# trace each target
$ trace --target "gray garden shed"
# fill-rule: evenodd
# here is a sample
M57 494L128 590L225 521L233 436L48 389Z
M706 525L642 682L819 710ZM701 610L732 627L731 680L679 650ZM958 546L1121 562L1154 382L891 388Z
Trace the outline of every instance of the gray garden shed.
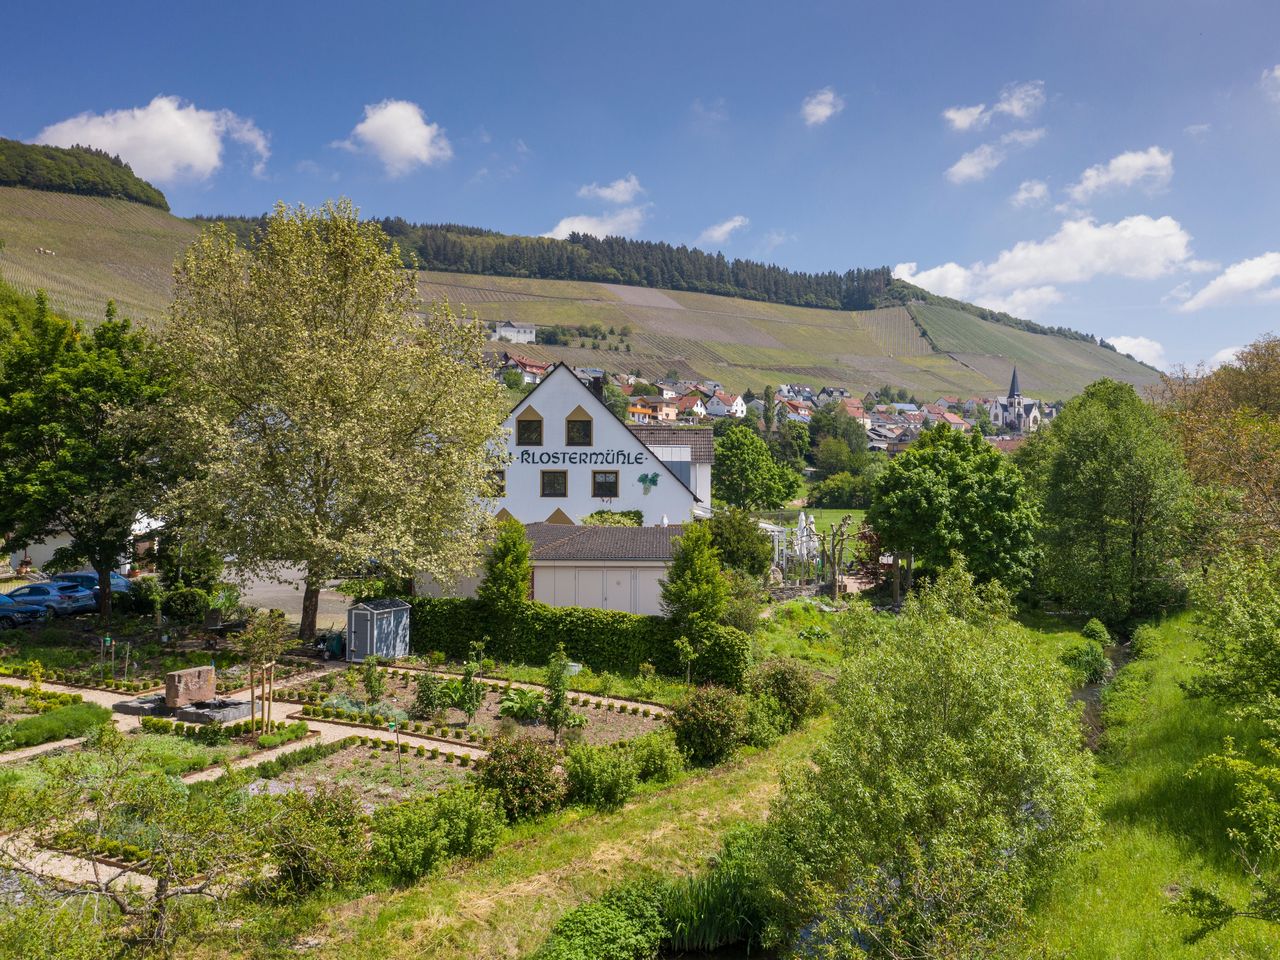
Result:
M410 621L410 605L400 599L375 599L354 604L348 609L346 659L351 662L360 662L375 655L381 660L392 660L409 655Z

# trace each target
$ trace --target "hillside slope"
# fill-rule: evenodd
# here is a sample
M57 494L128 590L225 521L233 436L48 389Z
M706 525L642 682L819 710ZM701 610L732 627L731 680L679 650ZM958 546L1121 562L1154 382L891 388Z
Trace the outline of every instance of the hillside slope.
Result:
M732 391L785 382L842 385L859 392L886 384L905 387L919 396L989 394L1003 391L1016 361L1025 393L1047 399L1064 399L1103 375L1143 385L1155 381L1156 372L1095 344L1017 330L939 304L913 304L856 312L809 308L705 294L584 281L564 281L425 272L419 275L423 297L446 299L489 320L507 319L545 325L599 324L615 335L561 346L519 346L529 356L660 377L670 370L720 380ZM154 208L119 200L0 187L0 237L7 243L0 255L0 276L21 290L45 289L54 308L89 320L100 317L107 298L115 298L124 314L143 321L161 318L170 298L172 263L197 233L197 226Z

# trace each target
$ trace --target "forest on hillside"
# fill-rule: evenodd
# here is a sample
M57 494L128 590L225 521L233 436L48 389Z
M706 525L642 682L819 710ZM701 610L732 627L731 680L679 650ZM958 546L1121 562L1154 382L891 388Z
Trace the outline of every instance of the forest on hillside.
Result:
M130 166L119 157L91 147L75 146L68 148L28 144L0 137L0 186L15 186L33 189L128 200L168 211L170 206L162 192L134 174Z

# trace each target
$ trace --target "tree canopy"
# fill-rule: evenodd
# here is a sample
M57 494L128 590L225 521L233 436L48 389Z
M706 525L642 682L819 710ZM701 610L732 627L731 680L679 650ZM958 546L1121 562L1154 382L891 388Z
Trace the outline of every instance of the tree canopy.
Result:
M420 314L415 281L378 225L361 221L348 200L315 209L278 207L252 249L244 247L221 225L207 228L179 261L165 342L180 384L177 407L182 448L199 469L173 493L170 506L232 557L237 570L275 575L287 567L305 570L302 636L313 636L320 585L331 578L373 567L398 577L425 571L446 583L472 568L490 521L487 510L503 414L502 388L492 380L482 361L483 329L436 303Z
M941 424L924 432L906 451L892 458L875 483L867 521L889 551L912 555L916 564L934 572L947 568L960 555L979 581L998 579L1015 591L1028 580L1035 567L1038 514L1018 468L980 436L962 434Z
M715 439L715 458L712 470L713 496L733 506L751 509L772 509L781 507L799 492L800 478L795 471L775 460L765 442L747 426L735 424Z
M67 148L31 144L0 138L0 186L17 186L50 191L115 198L133 201L168 211L169 206L162 192L134 174L130 166L119 158L97 148L78 146Z

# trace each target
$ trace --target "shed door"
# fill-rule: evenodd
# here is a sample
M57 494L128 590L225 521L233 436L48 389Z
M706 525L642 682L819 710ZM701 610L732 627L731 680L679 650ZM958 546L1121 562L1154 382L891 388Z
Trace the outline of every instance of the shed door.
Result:
M349 614L348 660L361 661L368 657L372 648L373 640L372 636L373 618L371 611L355 610Z

